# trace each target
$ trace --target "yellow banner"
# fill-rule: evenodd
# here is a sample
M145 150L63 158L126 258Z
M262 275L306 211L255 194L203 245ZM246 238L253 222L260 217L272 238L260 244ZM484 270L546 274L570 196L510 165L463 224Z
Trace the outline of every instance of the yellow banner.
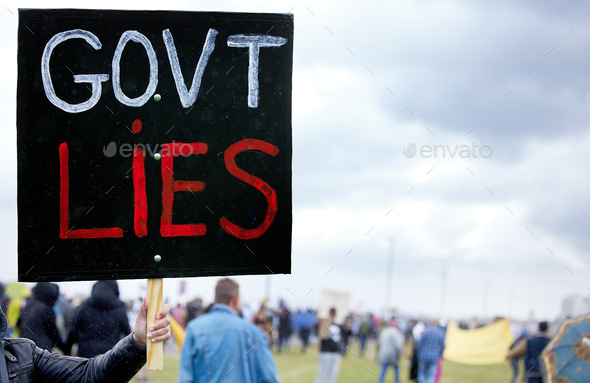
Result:
M510 323L507 319L501 319L487 326L471 330L465 330L458 328L454 321L449 322L446 333L445 344L444 358L454 362L472 365L483 365L500 364L506 361L507 352L514 339L509 327Z

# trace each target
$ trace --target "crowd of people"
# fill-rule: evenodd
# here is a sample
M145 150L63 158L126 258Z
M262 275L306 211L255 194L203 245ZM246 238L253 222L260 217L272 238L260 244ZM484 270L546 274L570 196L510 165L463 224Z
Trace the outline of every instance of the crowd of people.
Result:
M294 310L281 300L276 308L271 308L265 299L255 311L240 303L239 286L233 279L223 278L218 281L212 304L205 305L201 297L164 309L185 331L184 344L182 348L178 381L203 382L216 381L279 382L272 352L281 353L290 348L295 348L304 355L312 344L318 346L318 367L316 383L332 383L337 381L341 363L344 357L368 357L368 345L374 345L370 357L380 365L378 383L384 382L387 372L391 368L394 382L400 383L400 363L409 363L409 378L420 383L434 383L439 381L442 370L441 361L445 346L445 329L436 321L413 320L394 312L382 318L370 313L349 313L338 323L336 307L330 308L325 318L308 309ZM130 334L137 334L137 323L145 326L144 300L121 301L117 281L98 281L93 286L89 296L76 304L60 295L58 284L42 282L32 288L30 296L13 306L0 283L0 304L4 313L13 313L15 307L20 307L13 323L8 323L4 332L15 337L31 339L45 354L56 350L64 355L73 355L91 360L99 355L108 354L123 340L135 339ZM548 342L546 323L536 337L524 337L514 344L508 356L514 360L524 355L528 378L538 378L534 354ZM356 353L351 350L351 342L355 342ZM171 337L169 333L160 339Z
M302 310L291 310L284 301L279 301L278 307L274 309L268 306L268 301L263 301L257 310L250 310L248 306L241 306L234 302L220 305L216 294L215 302L205 307L201 299L190 300L185 307L177 303L171 314L181 326L187 328L188 346L185 342L182 355L180 378L186 373L187 380L200 381L194 376L196 369L185 362L192 359L186 350L197 347L190 340L197 337L200 343L207 338L207 334L222 323L224 318L235 318L227 313L235 314L243 319L237 323L249 323L258 328L260 333L264 334L265 346L255 345L258 350L267 350L261 358L269 367L268 371L275 372L276 368L269 353L271 349L278 353L284 352L287 348L298 347L301 354L305 355L311 343L317 344L319 353L316 383L331 383L337 381L342 358L346 356L363 358L367 356L368 345L372 343L378 347L374 356L380 367L379 383L384 382L387 371L391 367L396 383L400 382L399 369L400 363L407 359L411 363L410 378L420 383L438 382L441 374L441 360L444 349L444 328L440 328L437 321L425 322L407 319L403 316L393 313L386 318L381 318L371 313L349 313L340 324L336 320L336 308L330 308L328 316L324 318L308 309ZM225 362L216 362L214 371L208 371L209 376L218 377L229 364ZM231 344L240 338L231 335L233 331L226 329L222 332L230 337L223 344ZM358 343L359 353L354 353L349 346L352 341ZM220 335L221 330L216 330L217 340L225 339L226 335ZM231 349L243 352L248 351L235 345ZM202 319L192 320L209 312L213 312ZM267 375L262 381L274 381ZM219 283L231 283L224 279ZM193 350L193 354L200 355L197 351ZM242 381L258 381L246 379Z
M132 315L123 301L119 299L119 289L116 281L98 281L93 286L89 297L75 307L59 293L59 287L56 283L42 282L38 283L32 288L31 293L20 305L20 313L14 326L10 329L21 337L33 340L38 347L50 351L57 349L66 355L74 355L86 358L90 358L108 351L119 341L133 331L131 325L135 322L137 311ZM9 304L6 310L10 310Z

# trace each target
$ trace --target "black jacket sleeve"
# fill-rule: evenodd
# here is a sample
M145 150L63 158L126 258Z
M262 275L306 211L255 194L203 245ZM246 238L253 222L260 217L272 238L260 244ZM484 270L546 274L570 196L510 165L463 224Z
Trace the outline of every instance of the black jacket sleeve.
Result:
M146 352L138 348L133 339L131 334L123 339L108 352L90 359L70 357L64 357L36 348L35 363L41 381L70 382L128 382L139 370L145 364Z
M130 334L118 343L108 352L91 359L63 356L36 347L33 342L25 339L4 339L4 345L10 382L52 382L75 383L83 382L96 383L129 382L145 363L146 357L146 351L138 348Z

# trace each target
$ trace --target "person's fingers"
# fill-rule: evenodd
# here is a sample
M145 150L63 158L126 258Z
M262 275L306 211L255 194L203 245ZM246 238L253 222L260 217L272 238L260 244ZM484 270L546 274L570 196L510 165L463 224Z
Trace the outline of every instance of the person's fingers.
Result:
M167 335L155 337L151 339L151 342L154 343L163 342L169 340L171 336L169 335L171 334L165 334Z
M152 338L156 336L161 336L167 333L171 333L170 328L166 327L162 328L157 328L152 331L149 332L148 337L152 337Z
M168 304L164 304L161 309L157 316L158 319L161 319L167 316L170 311L170 305Z
M169 326L154 326L149 329L149 334L160 333L167 332L171 332L171 330Z
M166 327L170 325L171 321L170 317L166 315L163 318L159 319L153 323L149 330L151 331Z
M149 332L146 337L154 343L168 340L171 336L171 331L170 326L171 320L168 314L170 310L170 306L168 304L164 304L161 309L157 316L158 320L149 328Z
M166 328L158 330L154 331L153 331L148 334L148 338L152 339L154 342L156 339L160 339L169 336L171 332Z
M147 333L145 336L153 342L158 342L168 340L171 336L171 332L170 325L171 321L168 315L170 308L169 304L163 304L160 311L156 316L156 321L147 329ZM147 319L148 304L147 300L148 299L144 297L140 310L140 316Z
M171 332L169 328L167 327L165 328L153 331L148 334L148 338L153 342L155 343L156 342L168 340L171 336Z

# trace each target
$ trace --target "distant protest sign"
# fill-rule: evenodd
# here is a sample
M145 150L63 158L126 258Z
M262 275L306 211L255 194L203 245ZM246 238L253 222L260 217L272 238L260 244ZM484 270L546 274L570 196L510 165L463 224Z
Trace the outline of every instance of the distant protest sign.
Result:
M214 275L290 273L292 209L291 174L292 143L291 114L293 15L154 11L58 10L28 9L19 11L17 117L18 183L18 274L20 282L182 277Z
M349 313L349 307L350 293L341 291L332 291L326 290L322 292L320 304L317 313L320 322L318 328L318 337L321 339L329 338L330 334L329 326L331 325L330 313L331 308L336 310L336 315L334 319L335 323L339 324L343 324Z

